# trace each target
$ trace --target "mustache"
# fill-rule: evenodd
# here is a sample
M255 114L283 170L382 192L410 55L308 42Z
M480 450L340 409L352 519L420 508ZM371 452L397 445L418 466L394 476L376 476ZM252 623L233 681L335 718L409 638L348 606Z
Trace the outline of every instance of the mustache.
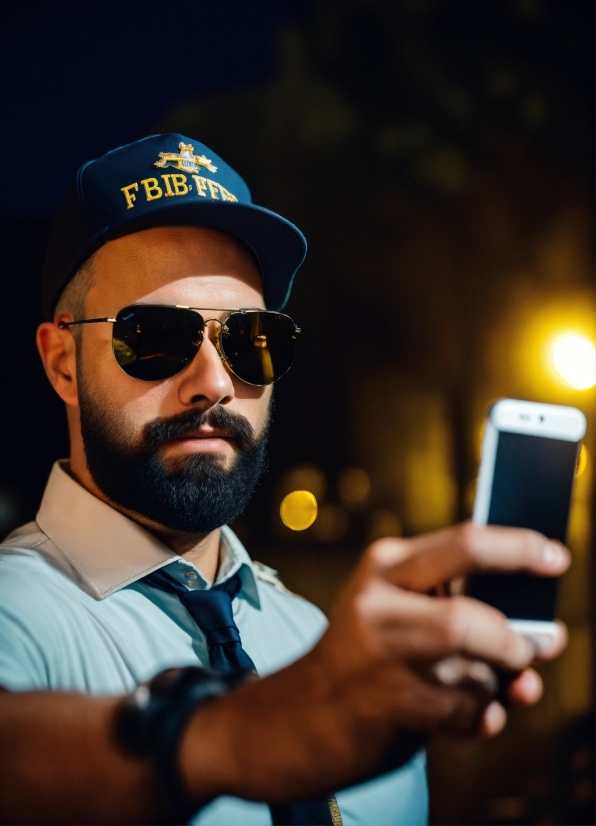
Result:
M159 417L146 424L143 429L143 443L145 447L152 451L156 450L174 439L182 438L194 432L206 424L215 429L223 431L237 442L238 446L241 451L249 450L255 446L257 441L254 430L248 419L239 414L230 412L221 405L216 405L204 412L193 409L169 418Z

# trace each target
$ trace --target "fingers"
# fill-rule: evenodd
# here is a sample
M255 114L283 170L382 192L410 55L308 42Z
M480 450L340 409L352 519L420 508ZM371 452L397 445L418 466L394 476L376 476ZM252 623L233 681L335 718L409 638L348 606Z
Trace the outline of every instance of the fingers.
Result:
M451 658L450 661L444 661L435 668L435 674L439 674L443 685L446 676L449 681L457 680L452 687L444 687L445 701L451 706L440 722L437 730L453 735L472 737L480 735L488 736L501 725L495 705L504 711L502 706L494 701L494 695L497 683L495 673L484 663L477 661L468 661L462 658Z
M440 684L464 689L471 691L480 699L484 696L489 700L494 701L500 688L500 678L486 663L476 660L469 660L456 656L441 660L432 667L432 674ZM526 668L517 674L507 683L506 694L506 705L528 706L536 704L541 698L543 693L543 682L540 676L534 669Z
M482 737L493 737L503 730L507 721L507 715L505 710L501 704L494 700L485 708L481 716L478 728L478 735Z
M521 632L530 642L535 648L534 661L538 662L550 660L560 655L567 645L568 637L567 629L563 622L557 621L554 628L547 633L543 634L539 632L527 633Z
M501 611L464 595L445 597L431 596L427 593L439 583L474 572L524 572L536 575L559 576L568 567L570 558L566 548L530 530L496 527L481 527L468 523L414 539L384 539L371 545L333 618L327 636L342 651L340 672L367 686L367 714L388 714L397 725L417 731L439 731L466 736L493 736L504 727L507 717L504 705L531 705L542 695L542 680L529 666L532 662L557 656L566 645L566 631L560 624L558 633L528 637L515 631ZM347 634L334 634L335 627L349 629L350 646L342 646ZM497 682L496 669L506 671L507 681Z
M464 656L483 659L501 668L516 671L528 665L534 658L534 648L528 640L515 632L501 613L492 607L463 596L437 601L435 620L445 636L445 643Z
M477 526L470 522L466 522L444 530L410 539L383 539L373 544L369 550L370 566L394 584L407 589L425 592L447 580L475 572L523 572L545 576L558 576L566 570L570 562L569 552L560 543L548 540L537 532L523 529L494 526Z
M543 683L539 674L534 669L525 669L517 675L510 683L507 690L507 698L512 705L527 706L535 704L542 697L543 691Z
M543 694L543 683L541 677L532 669L525 669L509 684L507 693L509 701L512 705L519 705L528 706L537 703ZM491 737L501 732L507 723L507 714L503 706L498 702L494 700L485 707L481 716L477 732L480 737Z
M497 678L494 671L481 661L472 661L459 657L450 657L436 664L431 672L442 688L442 696L437 695L436 706L442 709L442 716L438 723L438 729L444 733L461 736L488 737L496 735L504 728L507 718L506 708L494 697L497 687ZM529 706L538 702L543 694L543 681L534 669L524 669L510 683L507 690L509 705Z
M455 667L449 662L450 669L434 667L435 673L441 675L443 683L447 672L449 672L448 680L461 680L453 685L461 691L455 700L453 712L445 718L440 727L443 732L452 734L472 736L491 737L499 733L506 725L507 713L503 705L494 698L495 673L482 662L460 660ZM507 689L508 700L511 705L529 706L538 702L543 692L543 684L539 675L532 669L525 669L512 680Z
M468 660L459 656L452 656L439 661L432 666L432 673L441 684L449 686L461 686L465 684L476 687L484 692L488 698L494 695L499 687L497 677L493 669L489 667L487 663L477 660Z
M535 647L530 641L514 631L504 616L496 609L465 596L439 598L398 590L382 580L375 580L359 598L357 606L360 621L380 649L391 655L420 662L428 662L459 654L466 657L481 659L510 671L519 671L535 659Z

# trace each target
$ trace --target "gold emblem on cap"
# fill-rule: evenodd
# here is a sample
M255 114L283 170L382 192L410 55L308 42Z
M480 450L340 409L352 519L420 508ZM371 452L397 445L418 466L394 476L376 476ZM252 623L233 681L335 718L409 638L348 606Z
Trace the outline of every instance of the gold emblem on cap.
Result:
M155 162L155 166L160 168L173 167L185 172L199 172L201 167L206 169L213 173L217 172L217 167L212 164L211 160L207 159L205 155L194 155L194 145L179 142L179 153L165 152L159 152L159 160Z

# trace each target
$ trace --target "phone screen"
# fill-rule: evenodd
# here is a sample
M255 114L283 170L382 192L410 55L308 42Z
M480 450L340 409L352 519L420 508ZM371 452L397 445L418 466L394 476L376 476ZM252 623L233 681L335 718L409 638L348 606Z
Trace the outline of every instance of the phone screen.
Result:
M550 538L565 541L578 446L577 442L511 432L499 431L487 524L528 528L538 531ZM468 589L469 594L496 607L510 618L552 621L554 617L557 585L557 580L526 575L472 576Z

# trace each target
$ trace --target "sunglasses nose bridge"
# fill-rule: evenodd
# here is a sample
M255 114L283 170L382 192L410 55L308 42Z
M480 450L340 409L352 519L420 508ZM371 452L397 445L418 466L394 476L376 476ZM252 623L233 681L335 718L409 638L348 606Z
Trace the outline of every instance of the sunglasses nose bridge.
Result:
M217 318L204 318L204 328L207 333L209 322L216 322L219 326L215 334L213 342L219 355L223 362L227 364L227 359L222 346L222 331L225 331L226 327L225 318L223 321Z
M223 321L217 318L205 318L203 322L205 331L206 333L208 330L208 326L210 322L216 322L219 326L215 335L215 342L218 347L221 341L222 330L226 329L225 328L225 320Z

